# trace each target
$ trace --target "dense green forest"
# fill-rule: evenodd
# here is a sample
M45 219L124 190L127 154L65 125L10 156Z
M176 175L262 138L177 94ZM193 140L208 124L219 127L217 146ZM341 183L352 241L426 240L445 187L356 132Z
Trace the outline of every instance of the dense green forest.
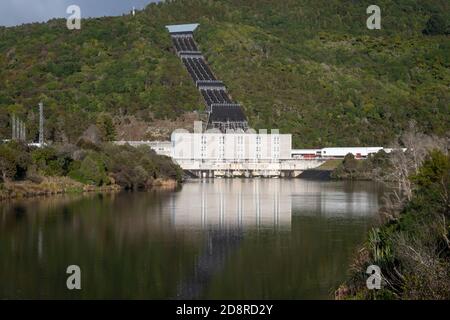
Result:
M366 25L368 1L336 0L176 0L151 5L136 14L83 20L81 30L68 31L65 19L55 19L43 24L31 24L10 28L0 27L0 138L10 137L10 117L13 112L26 121L29 140L37 138L37 105L39 101L45 102L47 137L53 141L75 141L88 126L97 121L99 114L109 113L117 122L131 115L153 127L161 118L175 121L185 112L204 111L202 99L173 50L165 24L199 22L201 26L196 33L196 39L217 76L226 83L233 98L242 103L252 128L278 128L284 133L292 132L295 147L312 147L338 145L385 145L406 128L409 120L415 119L423 132L446 136L450 121L450 3L446 0L377 0L382 12L382 30L368 30Z

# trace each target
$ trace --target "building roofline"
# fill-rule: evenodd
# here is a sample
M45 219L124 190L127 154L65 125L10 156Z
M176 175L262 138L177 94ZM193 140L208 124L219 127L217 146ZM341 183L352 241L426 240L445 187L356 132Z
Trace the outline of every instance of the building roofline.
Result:
M174 33L192 33L196 30L199 25L198 23L193 23L195 24L187 24L171 25L167 25L166 27L171 34Z

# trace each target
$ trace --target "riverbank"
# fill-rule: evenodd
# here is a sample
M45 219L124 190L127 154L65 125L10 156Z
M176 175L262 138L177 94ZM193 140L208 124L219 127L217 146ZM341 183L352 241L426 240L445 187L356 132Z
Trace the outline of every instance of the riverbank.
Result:
M36 196L69 193L96 192L114 192L122 190L147 190L155 187L162 188L173 188L182 182L182 169L169 158L157 155L150 147L146 146L135 148L129 145L119 146L109 143L102 143L93 138L82 136L76 146L68 143L37 148L15 141L0 143L0 199L24 198Z
M43 179L43 181L39 183L34 183L30 181L25 181L7 182L0 185L0 200L5 200L36 197L41 196L49 196L61 194L74 193L99 192L117 192L123 190L119 185L98 186L86 185L66 177L48 177Z
M320 166L316 168L308 170L306 170L299 175L299 178L311 180L320 180L325 181L330 180L333 173L341 164L343 160L328 160Z
M387 197L387 204L380 212L385 222L370 231L364 244L354 258L350 268L350 275L347 281L338 288L335 293L336 299L450 299L450 223L449 199L450 189L450 156L439 151L433 151L426 159L418 172L409 176L413 189L411 196L394 192ZM370 266L377 266L381 272L381 276L378 288L369 288L366 282L369 276L366 272Z
M39 183L35 183L31 181L22 181L8 182L0 184L0 201L16 199L29 198L43 196L50 196L63 194L84 193L91 193L95 192L100 193L111 193L123 191L126 189L118 184L105 185L103 186L95 186L81 183L68 177L46 177ZM156 188L159 189L174 189L180 185L175 179L155 179L151 185L147 186L147 190Z
M366 159L357 159L351 154L346 155L344 159L332 170L330 177L335 180L349 180L372 181L386 180L386 173L390 168L390 162L389 155L382 150L377 153L371 155Z

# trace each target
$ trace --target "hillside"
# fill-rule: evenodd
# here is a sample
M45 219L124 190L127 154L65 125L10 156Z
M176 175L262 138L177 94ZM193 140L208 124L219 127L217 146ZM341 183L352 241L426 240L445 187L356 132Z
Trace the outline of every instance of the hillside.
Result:
M163 136L171 132L167 128L179 125L190 127L190 120L196 118L194 111L203 111L202 99L173 50L169 35L164 28L166 24L196 22L201 24L195 36L216 75L226 83L233 98L242 103L252 128L277 128L294 134L294 147L310 147L338 145L386 145L414 119L425 133L448 135L450 120L450 3L446 0L381 0L376 3L382 8L382 30L367 30L366 25L366 9L371 1L333 0L179 0L150 5L136 15L83 20L81 31L68 31L62 18L43 24L32 24L11 28L0 28L0 138L10 137L9 115L13 112L26 120L30 139L37 136L37 104L41 99L46 105L48 138L53 141L75 140L102 113L109 113L114 118L120 137L127 137L126 131L134 132L134 126L144 128L138 138L154 138L157 131Z

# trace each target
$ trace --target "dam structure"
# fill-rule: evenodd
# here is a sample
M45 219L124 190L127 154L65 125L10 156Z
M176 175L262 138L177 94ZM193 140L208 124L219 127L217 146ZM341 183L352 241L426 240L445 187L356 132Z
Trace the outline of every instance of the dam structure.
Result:
M352 152L362 158L383 148L361 148L312 149L292 150L292 134L282 134L276 129L269 130L263 129L257 132L249 127L248 122L241 105L232 99L224 83L216 77L207 62L194 38L194 32L200 24L193 24L170 25L166 26L170 34L175 52L188 72L204 100L207 117L206 125L200 121L194 123L193 131L182 129L176 130L172 133L170 141L117 141L116 144L129 144L133 146L148 145L158 154L170 157L175 162L190 176L200 178L229 177L298 177L303 171L316 168L335 155L339 156L347 151Z
M175 130L171 137L170 151L166 150L166 154L170 152L174 161L182 167L184 171L196 177L294 177L299 175L302 171L319 166L323 161L317 160L301 161L292 159L291 153L292 136L288 134L280 134L277 130L273 130L269 133L265 130L255 131L249 128L248 122L241 105L232 99L224 83L218 79L211 69L194 38L194 32L200 24L195 24L170 25L166 26L170 34L175 51L204 99L207 121L206 126L201 122L194 123L194 133L184 130Z

